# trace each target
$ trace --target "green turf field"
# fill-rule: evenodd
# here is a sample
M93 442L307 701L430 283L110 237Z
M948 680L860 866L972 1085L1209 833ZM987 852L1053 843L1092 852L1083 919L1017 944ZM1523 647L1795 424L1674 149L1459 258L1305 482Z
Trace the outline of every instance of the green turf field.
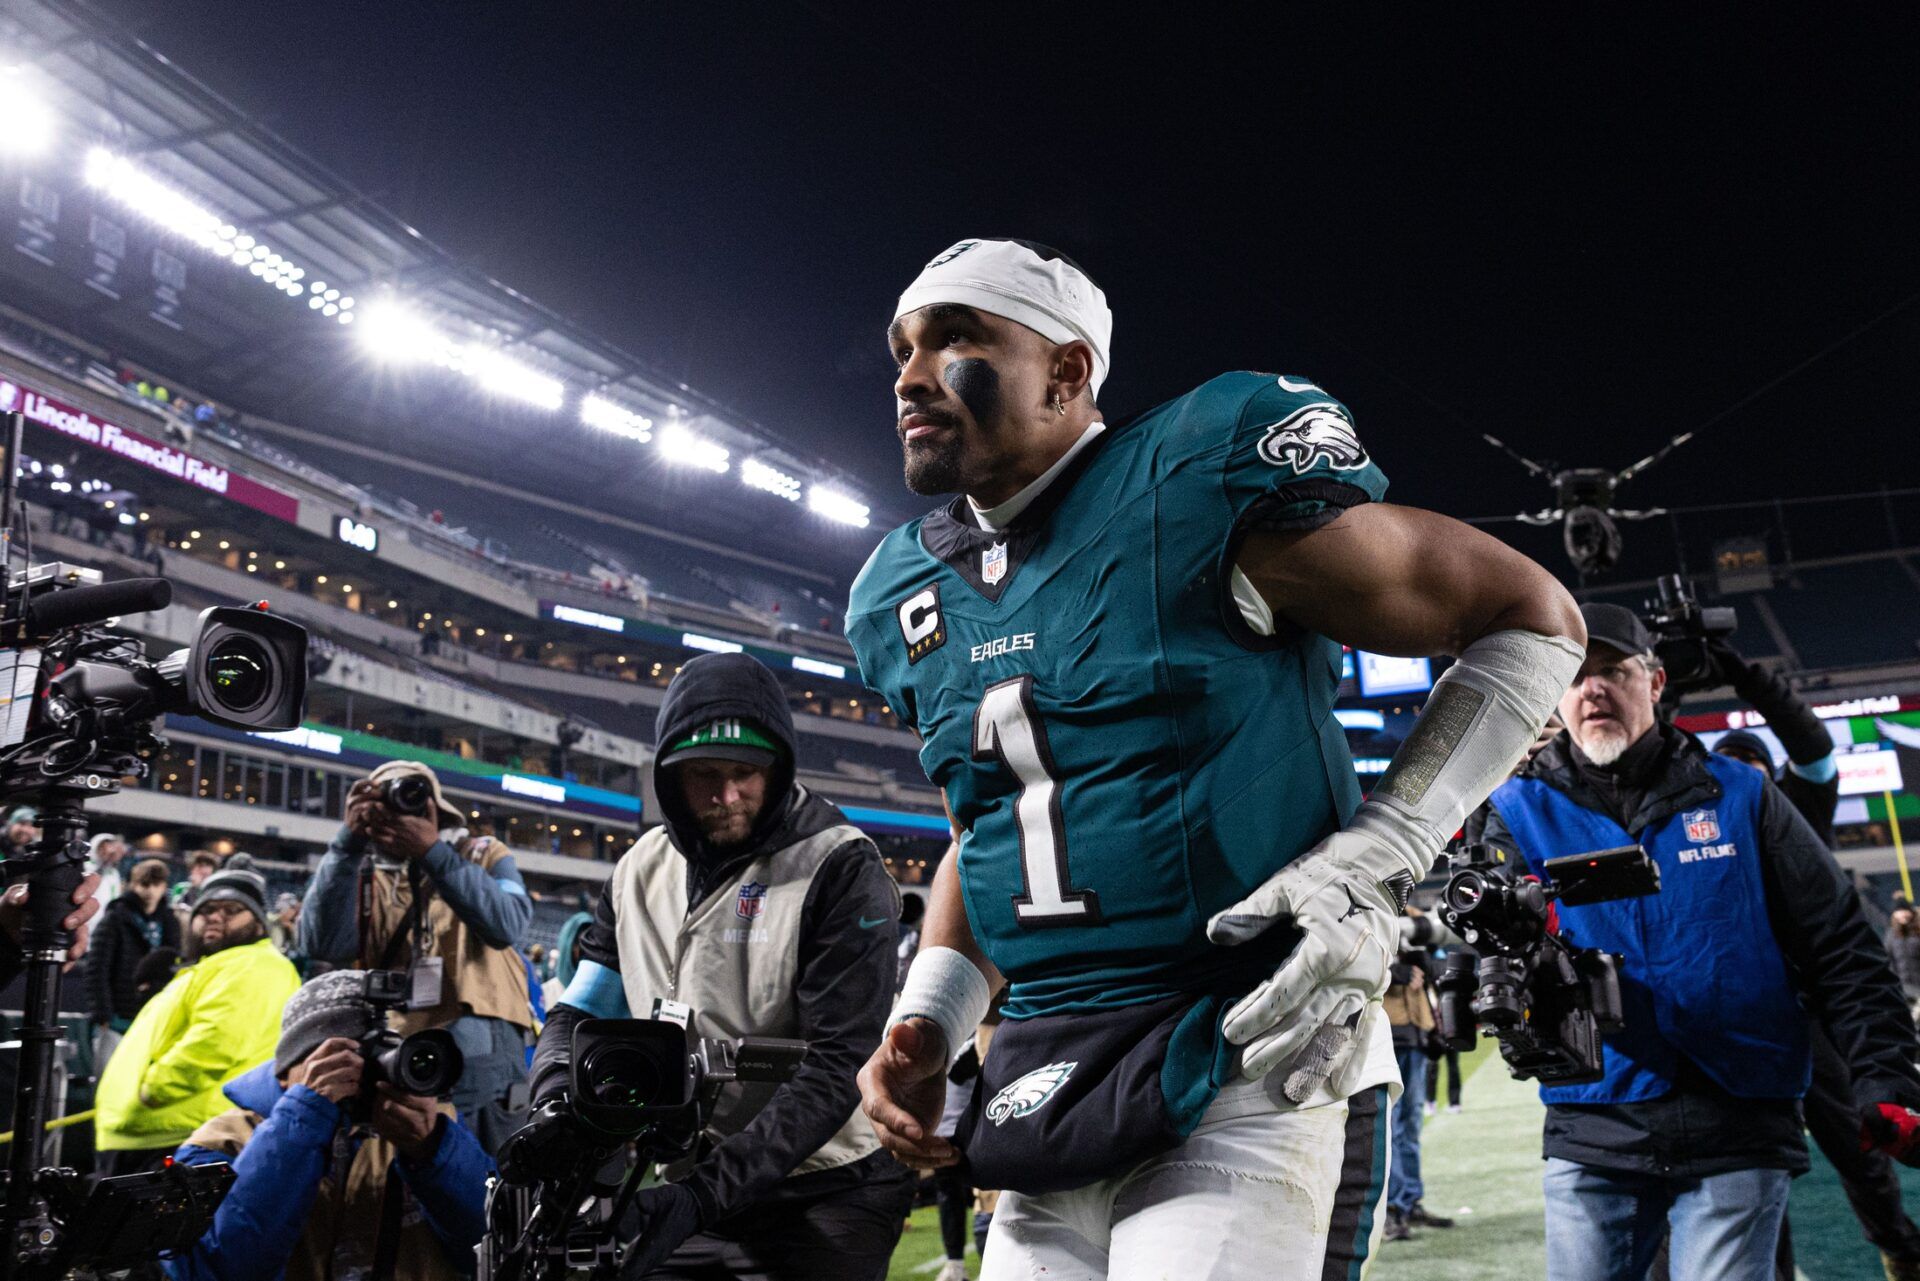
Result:
M1465 1064L1468 1074L1461 1114L1430 1117L1422 1146L1427 1205L1435 1212L1456 1217L1459 1225L1447 1231L1421 1230L1412 1241L1385 1244L1371 1275L1373 1281L1485 1281L1492 1278L1539 1278L1545 1275L1539 1143L1543 1113L1533 1084L1512 1081L1485 1042ZM1876 1252L1866 1244L1842 1194L1837 1177L1816 1151L1812 1173L1795 1181L1790 1209L1799 1272L1808 1281L1875 1281L1883 1275ZM888 1281L930 1281L942 1262L936 1212L930 1208L916 1212L894 1255ZM1920 1171L1902 1170L1909 1207L1920 1207ZM969 1277L977 1276L978 1258L969 1253ZM1289 1281L1281 1270L1274 1270L1270 1281Z

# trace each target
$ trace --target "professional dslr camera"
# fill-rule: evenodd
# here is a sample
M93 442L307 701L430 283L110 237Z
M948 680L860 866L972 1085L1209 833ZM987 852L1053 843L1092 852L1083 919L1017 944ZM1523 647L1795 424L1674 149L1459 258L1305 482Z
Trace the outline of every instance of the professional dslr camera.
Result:
M1666 698L1677 700L1679 694L1720 684L1708 643L1733 635L1737 625L1734 608L1727 606L1701 607L1685 578L1673 573L1656 579L1657 597L1644 605L1643 621L1655 639L1655 652L1667 674Z
M411 984L406 972L377 970L366 972L365 998L376 1012L375 1025L360 1038L359 1048L365 1066L362 1092L355 1102L357 1109L370 1109L375 1084L383 1081L410 1095L442 1097L452 1092L464 1069L464 1059L451 1033L444 1029L426 1029L404 1036L386 1025L387 1013L408 1008Z
M678 1002L656 1001L653 1019L583 1019L572 1032L569 1090L540 1104L524 1127L510 1136L499 1155L500 1175L489 1185L486 1234L478 1248L478 1281L554 1281L580 1270L595 1278L616 1276L627 1247L618 1238L621 1221L650 1166L694 1153L704 1124L725 1085L735 1082L782 1082L790 1078L808 1052L805 1041L771 1038L709 1039L688 1033L691 1010Z
M203 1234L234 1176L228 1165L181 1166L100 1181L90 1189L75 1171L43 1166L58 1042L60 975L74 938L62 925L84 873L87 800L117 792L124 777L144 778L164 741L153 729L158 716L179 711L243 731L297 728L304 710L307 674L305 629L267 613L264 605L204 610L193 643L152 661L135 640L105 626L121 615L163 608L172 600L170 583L152 578L103 583L99 571L58 563L37 566L14 515L23 418L7 415L0 473L0 803L32 802L39 810L42 839L0 864L6 883L28 885L21 942L25 963L25 993L10 1149L0 1187L0 1278L48 1278L150 1262L163 1250L184 1248Z
M396 813L416 817L430 817L434 812L435 805L432 781L424 774L410 773L389 779L381 789L380 796L386 807Z
M1545 1084L1576 1084L1599 1080L1602 1074L1601 1035L1623 1026L1617 956L1594 948L1574 948L1548 929L1548 904L1583 905L1659 892L1658 868L1641 847L1630 846L1562 857L1544 863L1551 881L1544 884L1507 863L1505 853L1485 844L1467 844L1449 858L1450 873L1439 910L1444 921L1479 955L1452 953L1437 982L1436 1014L1440 1036L1454 1049L1471 1049L1481 1026L1495 1035L1503 1058L1516 1078L1535 1077Z

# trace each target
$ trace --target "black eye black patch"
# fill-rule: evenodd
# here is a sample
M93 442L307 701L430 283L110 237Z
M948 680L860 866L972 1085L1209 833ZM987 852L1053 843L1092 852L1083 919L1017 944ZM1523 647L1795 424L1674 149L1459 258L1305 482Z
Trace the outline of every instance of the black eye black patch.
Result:
M999 375L990 362L982 358L964 358L951 361L944 370L943 379L972 415L976 423L987 424L995 420L1000 408L1002 397Z

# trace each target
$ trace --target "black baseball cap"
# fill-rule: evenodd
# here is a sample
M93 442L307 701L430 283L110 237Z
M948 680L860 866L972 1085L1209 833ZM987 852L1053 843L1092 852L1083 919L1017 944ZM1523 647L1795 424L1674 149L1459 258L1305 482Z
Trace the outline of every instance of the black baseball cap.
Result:
M1653 638L1637 614L1624 606L1602 602L1592 602L1581 605L1581 612L1588 635L1589 651L1594 644L1604 644L1625 654L1638 655L1652 654L1654 647Z

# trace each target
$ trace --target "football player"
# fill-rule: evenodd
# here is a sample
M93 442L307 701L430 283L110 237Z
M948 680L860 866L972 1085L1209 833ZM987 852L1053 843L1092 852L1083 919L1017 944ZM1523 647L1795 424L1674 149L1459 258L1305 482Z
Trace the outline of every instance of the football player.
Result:
M970 238L936 256L900 298L888 333L907 483L917 494L958 496L885 538L853 586L846 627L865 679L923 739L922 762L946 800L956 839L933 883L922 939L886 1039L861 1073L862 1107L886 1148L921 1169L968 1160L976 1186L1003 1188L982 1270L987 1280L1360 1276L1376 1237L1386 1158L1384 1103L1397 1075L1381 1005L1401 906L1447 839L1533 740L1582 661L1585 635L1571 598L1546 571L1488 536L1438 514L1381 503L1386 485L1343 405L1306 377L1230 372L1123 424L1104 423L1095 398L1109 368L1112 321L1103 292L1065 255L1031 242ZM1391 765L1364 803L1333 707L1344 644L1385 654L1456 656ZM954 1142L935 1137L949 1067L1003 980L1010 985L1001 1027Z

